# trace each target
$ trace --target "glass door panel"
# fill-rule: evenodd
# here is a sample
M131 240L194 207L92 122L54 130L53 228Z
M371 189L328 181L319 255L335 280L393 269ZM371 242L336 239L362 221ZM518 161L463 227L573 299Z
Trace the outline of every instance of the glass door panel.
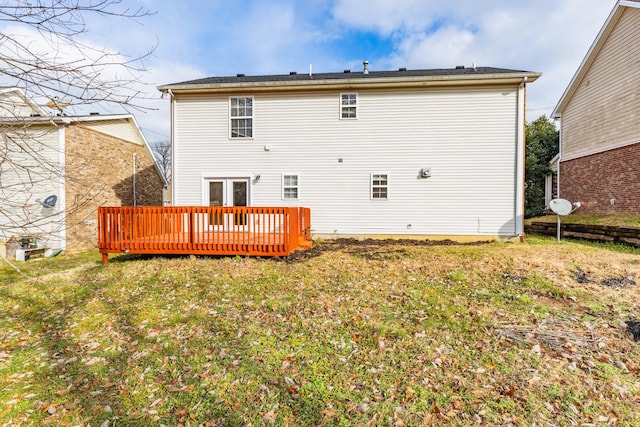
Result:
M247 206L248 202L247 181L244 180L240 181L233 181L233 206ZM234 225L240 225L244 226L247 225L247 215L239 213L235 215L234 221Z
M225 204L224 189L225 185L224 181L209 181L209 206L224 206ZM211 215L209 218L209 225L224 225L224 217L220 212L219 214Z

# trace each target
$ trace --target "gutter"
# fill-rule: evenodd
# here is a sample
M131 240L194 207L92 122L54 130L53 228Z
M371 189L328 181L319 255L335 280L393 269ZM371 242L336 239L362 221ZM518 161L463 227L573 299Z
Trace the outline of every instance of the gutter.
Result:
M499 85L513 85L520 84L525 77L532 82L540 77L542 73L509 73L477 75L447 76L426 76L395 78L365 78L311 80L300 80L284 82L280 81L214 83L165 85L156 87L159 91L173 93L231 92L237 93L244 91L258 92L275 91L300 91L337 89L338 90L363 89L408 88L458 86L470 86L494 84Z

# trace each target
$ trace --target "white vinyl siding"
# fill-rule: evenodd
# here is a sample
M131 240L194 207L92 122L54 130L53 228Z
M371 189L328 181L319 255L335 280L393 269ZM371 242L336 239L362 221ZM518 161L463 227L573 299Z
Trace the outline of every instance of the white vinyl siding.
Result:
M120 139L141 145L143 145L144 141L141 136L140 132L134 122L126 119L108 120L101 119L97 121L86 121L78 122L80 126Z
M228 97L224 95L182 95L175 102L174 205L199 205L201 201L202 176L261 176L260 180L251 182L252 204L256 206L282 206L301 205L311 208L313 234L349 234L515 235L518 204L516 196L521 190L517 183L517 135L523 131L518 121L518 87L514 85L463 89L358 90L358 121L336 121L336 101L341 95L341 91L320 91L254 95L254 102L260 109L260 114L254 117L254 128L261 129L253 144L228 144ZM282 175L293 170L304 171L304 201L282 200ZM385 172L390 178L388 190L393 197L372 207L371 192L371 172ZM433 175L428 179L419 179L420 169L430 167Z
M640 142L640 121L637 116L640 109L640 95L638 91L638 81L640 81L640 67L629 59L640 58L640 32L637 27L640 20L640 9L632 8L624 8L622 15L604 43L577 89L562 112L562 162L606 150Z
M40 113L34 109L34 107L27 102L24 97L17 92L12 90L4 90L0 89L0 117L6 118L29 117Z
M28 129L13 132L8 128L1 143L6 149L5 153L12 162L0 162L0 199L5 201L3 208L4 215L0 215L0 239L6 240L11 236L24 234L40 236L40 244L52 248L57 248L61 246L60 235L62 228L61 214L64 210L63 199L61 192L62 168L61 164L59 131L51 127L32 126ZM52 208L43 207L42 203L48 196L56 196L56 205Z

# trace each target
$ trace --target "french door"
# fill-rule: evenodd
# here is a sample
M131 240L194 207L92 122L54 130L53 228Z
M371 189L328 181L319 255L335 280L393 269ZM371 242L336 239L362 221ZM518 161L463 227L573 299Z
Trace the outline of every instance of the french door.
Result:
M205 202L209 206L249 206L249 179L241 178L221 178L219 179L207 179L205 182ZM247 215L239 213L231 214L221 214L211 215L209 219L209 225L214 226L230 227L235 226L243 226L247 225Z

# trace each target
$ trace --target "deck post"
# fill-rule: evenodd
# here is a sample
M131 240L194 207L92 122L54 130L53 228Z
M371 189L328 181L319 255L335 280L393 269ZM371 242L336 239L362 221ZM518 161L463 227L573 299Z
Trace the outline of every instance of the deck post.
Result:
M108 263L108 253L102 253L102 264L104 265Z
M195 214L193 210L190 210L189 217L189 240L188 245L191 250L194 246L195 239L194 220L194 214Z
M288 252L291 252L298 248L299 244L299 208L290 208L289 210L288 233L289 231L289 246L287 249Z

